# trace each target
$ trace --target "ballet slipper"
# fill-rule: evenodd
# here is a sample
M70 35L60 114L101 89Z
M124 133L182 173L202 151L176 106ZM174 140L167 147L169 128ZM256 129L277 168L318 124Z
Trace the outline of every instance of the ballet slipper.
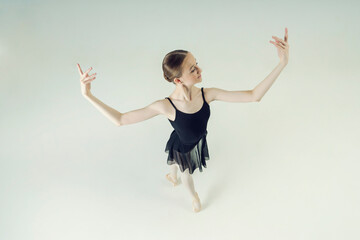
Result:
M195 212L199 212L201 209L201 203L198 195L196 191L196 198L194 198L192 204L194 213Z
M175 180L172 178L170 173L166 174L167 181L168 180L173 184L174 188L178 183L177 179Z

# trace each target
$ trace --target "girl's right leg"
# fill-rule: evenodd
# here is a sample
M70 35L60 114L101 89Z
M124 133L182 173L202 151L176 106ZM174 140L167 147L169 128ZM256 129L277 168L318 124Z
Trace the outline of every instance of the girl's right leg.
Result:
M170 173L173 178L173 179L177 179L177 175L178 169L179 168L177 164L175 163L171 165L170 168Z
M178 184L177 175L178 168L179 168L177 164L175 163L171 165L170 166L170 173L166 174L166 178L171 182L172 182L173 186L176 186Z

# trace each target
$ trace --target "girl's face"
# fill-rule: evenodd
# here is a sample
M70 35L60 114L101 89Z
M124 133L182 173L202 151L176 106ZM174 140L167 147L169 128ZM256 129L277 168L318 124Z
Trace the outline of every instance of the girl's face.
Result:
M189 52L188 53L184 60L183 65L183 70L182 77L179 79L186 85L193 85L202 81L202 79L201 75L202 69L199 67L197 62L193 55Z

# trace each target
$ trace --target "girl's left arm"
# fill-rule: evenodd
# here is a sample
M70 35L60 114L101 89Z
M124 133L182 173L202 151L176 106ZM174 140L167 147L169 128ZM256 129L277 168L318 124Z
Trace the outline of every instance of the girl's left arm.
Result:
M206 88L206 92L208 103L209 103L215 100L219 101L232 102L259 102L264 95L271 86L282 70L283 70L287 63L280 61L273 71L261 82L252 90L233 91L229 91L222 89L213 87L211 88Z
M288 63L280 62L279 63L271 73L261 82L252 90L254 95L254 98L258 100L256 101L260 101L261 99L272 85L277 78L280 74L287 64Z
M285 28L285 34L284 39L279 38L275 36L272 36L273 38L276 42L269 41L276 47L277 47L277 52L280 59L279 63L271 73L261 82L253 89L253 93L256 100L258 101L262 100L261 99L272 85L286 65L287 65L289 56L289 51L288 34L288 30L289 29Z
M276 42L269 42L274 44L277 48L278 55L280 59L279 63L271 73L261 82L252 90L238 91L229 91L217 88L206 88L208 103L215 100L219 101L232 102L259 102L271 86L280 73L288 63L289 53L288 34L288 30L289 29L285 28L285 35L284 40L275 36L273 36Z

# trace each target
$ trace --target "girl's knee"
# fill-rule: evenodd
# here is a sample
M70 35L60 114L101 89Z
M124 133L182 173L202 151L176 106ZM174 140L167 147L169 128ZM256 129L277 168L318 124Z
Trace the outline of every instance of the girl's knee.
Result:
M182 174L188 176L186 175L190 175L189 170L188 168L186 169L182 172Z

